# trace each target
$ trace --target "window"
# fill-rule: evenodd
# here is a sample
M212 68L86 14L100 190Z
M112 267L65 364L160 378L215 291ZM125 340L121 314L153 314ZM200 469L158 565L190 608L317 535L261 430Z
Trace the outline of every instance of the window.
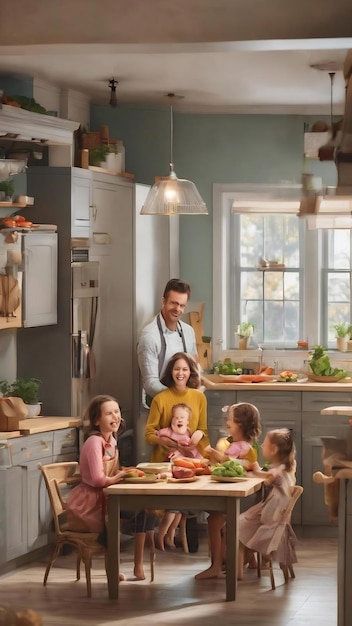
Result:
M323 300L327 305L322 309L325 312L324 319L325 336L328 342L335 348L335 341L336 333L333 328L333 324L344 322L351 323L351 290L352 268L352 230L329 230L324 232L324 261L325 259L323 274L324 281Z
M215 359L221 350L233 349L239 344L234 330L243 321L253 322L256 326L252 345L263 344L268 348L295 348L297 340L307 340L310 346L323 342L327 322L324 317L327 308L325 304L324 279L322 272L322 251L323 231L309 230L304 221L296 216L296 212L283 214L278 211L274 214L252 213L233 214L232 209L233 202L243 190L248 191L248 185L213 185L213 328L212 335L213 355ZM286 267L263 269L258 261L262 258L272 261L277 261ZM251 185L257 193L268 192L268 185Z
M257 343L271 344L274 348L295 345L302 336L301 332L302 275L300 247L302 236L302 221L295 215L258 215L251 213L240 215L230 214L230 295L231 299L230 314L230 324L232 328L245 321L253 322L255 326L255 339ZM271 263L269 267L262 267L264 260Z

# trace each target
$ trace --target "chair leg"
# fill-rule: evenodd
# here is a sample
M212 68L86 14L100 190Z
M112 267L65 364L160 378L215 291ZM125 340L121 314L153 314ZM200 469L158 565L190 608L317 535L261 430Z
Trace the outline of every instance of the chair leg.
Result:
M257 563L257 577L261 578L261 556L260 552L258 552L256 553Z
M92 597L91 578L91 568L92 560L90 556L85 555L84 558L85 569L86 581L87 593L87 597L91 598Z
M81 557L78 552L76 563L76 580L79 581L80 579L81 560Z
M273 564L272 559L273 558L269 557L268 564L270 576L272 590L275 590L276 586L275 587L275 582L273 568Z
M295 578L295 573L292 565L289 565L288 568L288 570L292 579Z
M43 582L43 586L46 586L47 581L51 567L54 562L58 556L60 552L62 545L61 543L56 543L53 549L51 554L50 559L46 568Z
M154 530L150 531L146 531L146 537L148 544L149 542L150 550L150 582L154 582L154 574L155 552L155 545L154 536L155 538Z

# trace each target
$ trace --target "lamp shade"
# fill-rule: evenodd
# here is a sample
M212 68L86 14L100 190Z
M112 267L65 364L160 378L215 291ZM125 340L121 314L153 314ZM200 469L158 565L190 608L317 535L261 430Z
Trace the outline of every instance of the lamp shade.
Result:
M159 215L204 214L208 214L206 205L193 182L185 179L178 179L173 169L168 177L155 183L149 192L140 213L142 215Z

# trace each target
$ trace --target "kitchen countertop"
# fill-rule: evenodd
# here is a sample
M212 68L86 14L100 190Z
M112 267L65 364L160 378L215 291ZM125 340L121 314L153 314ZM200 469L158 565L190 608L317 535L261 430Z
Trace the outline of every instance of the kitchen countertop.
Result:
M323 383L312 382L308 380L305 382L276 382L272 381L255 383L224 382L224 378L222 378L218 375L214 374L207 374L206 376L202 376L202 382L206 389L207 390L250 390L257 389L275 391L281 390L312 391L345 391L352 392L352 380L346 378L347 382Z
M19 430L13 431L0 432L0 440L29 435L32 434L56 430L73 427L79 427L82 423L82 419L79 417L64 417L58 416L50 417L40 416L42 417L24 419L19 422Z

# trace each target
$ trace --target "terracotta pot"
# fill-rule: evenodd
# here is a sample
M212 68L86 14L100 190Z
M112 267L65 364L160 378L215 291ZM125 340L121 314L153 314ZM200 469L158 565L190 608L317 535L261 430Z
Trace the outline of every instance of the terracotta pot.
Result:
M240 337L239 340L239 349L241 350L245 350L247 349L248 341L249 338L247 337Z

